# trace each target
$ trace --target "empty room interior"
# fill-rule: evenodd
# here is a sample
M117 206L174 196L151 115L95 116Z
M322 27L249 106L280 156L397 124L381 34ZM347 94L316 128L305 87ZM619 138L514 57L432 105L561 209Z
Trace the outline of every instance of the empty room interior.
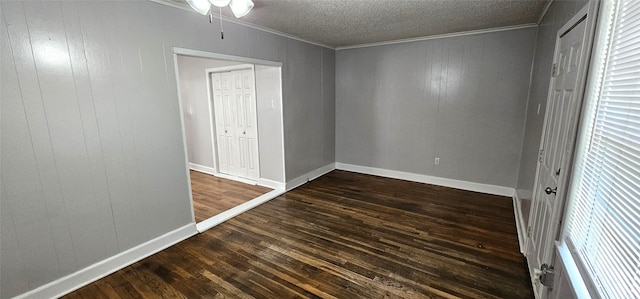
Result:
M640 18L640 0L170 0L106 1L0 1L1 34L0 179L0 298L640 298Z

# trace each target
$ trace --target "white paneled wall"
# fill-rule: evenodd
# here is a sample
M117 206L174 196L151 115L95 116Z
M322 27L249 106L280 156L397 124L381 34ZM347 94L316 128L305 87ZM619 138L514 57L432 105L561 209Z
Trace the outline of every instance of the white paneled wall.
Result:
M295 177L327 164L334 148L326 155L322 139L332 139L331 126L323 123L332 119L333 110L319 113L325 103L335 101L332 94L323 94L324 85L333 86L333 75L322 74L323 59L330 66L333 51L231 23L225 24L225 39L220 41L218 28L198 14L145 1L26 1L22 2L0 2L2 15L1 52L1 198L0 299L15 296L67 275L192 222L189 199L172 48L177 47L283 62L283 106L285 122L287 177Z

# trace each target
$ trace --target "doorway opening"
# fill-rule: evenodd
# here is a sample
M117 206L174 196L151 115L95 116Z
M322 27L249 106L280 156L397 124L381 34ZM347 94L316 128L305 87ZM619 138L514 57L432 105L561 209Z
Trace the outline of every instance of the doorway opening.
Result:
M281 63L179 48L174 48L174 58L183 132L183 139L194 221L199 233L271 199L283 193L285 184L283 120L282 115L282 92Z

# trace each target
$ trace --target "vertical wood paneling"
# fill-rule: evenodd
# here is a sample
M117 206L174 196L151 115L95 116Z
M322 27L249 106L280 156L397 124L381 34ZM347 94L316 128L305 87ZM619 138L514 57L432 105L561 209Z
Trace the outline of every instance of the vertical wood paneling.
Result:
M293 178L325 165L330 154L323 140L331 138L332 100L332 51L235 24L225 23L225 40L220 40L217 27L198 14L145 1L37 1L15 2L2 2L2 119L1 150L2 260L1 297L11 297L35 288L182 226L192 221L185 168L172 47L179 47L283 62L285 76L297 76L285 83L283 94L288 121L286 150L288 167L287 177Z
M15 83L20 91L20 98L3 97L3 112L5 107L5 98L8 105L14 103L23 107L14 106L13 113L8 113L10 126L16 126L15 130L5 131L7 126L3 125L2 144L3 148L2 153L5 158L2 164L3 177L2 186L3 192L7 187L10 195L1 199L8 201L13 217L18 243L24 263L24 279L30 287L44 283L55 278L60 269L60 259L75 267L74 250L64 241L69 241L68 223L62 221L67 219L58 178L56 164L45 111L43 105L38 75L29 38L29 30L22 3L12 3L2 7L17 77ZM64 232L57 241L52 234L58 232ZM45 253L41 248L50 248ZM29 246L32 242L39 246Z
M336 56L336 144L336 158L338 162L408 172L471 182L510 187L515 186L526 101L535 30L531 28L498 32L338 51ZM440 158L440 165L434 165L435 157Z
M81 25L79 19L77 8L73 2L63 2L60 8L62 12L62 22L64 23L73 76L75 93L82 125L83 134L87 155L88 164L90 175L86 178L91 181L87 186L92 189L93 201L86 202L93 204L99 226L98 233L101 237L105 256L113 255L119 251L112 211L109 201L109 192L102 152L100 136L88 70Z
M0 179L3 185L0 189L0 198L4 199L0 203L0 225L2 229L0 236L0 243L3 247L0 251L0 284L4 290L28 289L30 285L25 270L24 258L28 258L28 252L22 252L17 237L18 231L15 226L15 218L21 220L26 219L30 212L29 209L35 207L34 212L38 215L43 215L44 205L38 205L42 189L38 181L25 193L21 189L25 187L24 181L29 180L38 175L29 133L15 66L13 59L12 50L9 43L8 29L3 14L1 26L0 39L2 50L0 54L0 71L2 75L2 81L0 109L0 126L4 129L9 128L17 134L2 134L2 151L0 151ZM24 221L20 221L19 225L24 225ZM4 294L0 288L0 297Z
M422 130L416 133L415 147L422 149L424 157L436 157L436 151L438 146L438 142L431 142L428 137L436 135L439 124L437 116L439 111L441 78L440 74L442 66L442 61L440 57L443 52L441 40L436 40L426 43L425 42L423 55L425 60L425 84L425 96L434 100L423 100L421 105L417 106L418 110L422 112L422 116L417 124ZM432 169L433 162L428 159L417 159L411 171L417 172L421 169Z
M249 33L249 47L248 45L249 56L261 59L273 61L283 61L279 58L279 54L282 50L283 40L284 38L267 33L263 31L251 30Z
M284 94L283 103L283 110L286 160L285 161L287 178L294 178L311 170L323 166L322 141L323 118L322 113L317 113L322 111L321 62L321 51L319 47L293 40L286 40L286 46L287 50L283 73L283 87L288 92Z
M124 150L124 159L128 169L128 180L133 183L132 189L133 195L139 199L131 203L135 215L142 214L159 215L162 207L159 203L162 199L158 189L153 187L162 184L154 181L158 178L152 173L161 173L158 163L150 162L157 155L163 155L158 134L164 129L156 114L164 112L162 93L166 84L162 39L159 35L153 32L158 16L153 10L148 11L149 16L145 18L134 17L135 11L128 11L120 5L114 4L111 11L114 17L114 30L107 31L107 42L114 51L109 51L112 63L113 85L126 87L118 90L116 105L123 129L121 133ZM148 237L155 236L156 222L153 217L138 217L138 235ZM145 36L144 42L140 41L139 36ZM150 151L156 153L151 155L146 153ZM130 57L129 61L124 57Z
M322 112L323 118L323 161L324 165L335 162L335 79L335 51L326 49L321 49L322 61L322 80L323 114Z
M165 156L183 155L182 134L179 112L179 106L175 81L175 73L172 59L170 64L163 64L166 62L165 55L172 56L172 51L167 51L164 33L159 35L157 30L170 31L171 23L167 23L166 19L173 19L172 15L167 12L164 18L162 12L167 10L167 7L160 5L152 5L148 8L156 17L145 21L142 31L138 32L138 36L153 35L159 37L151 43L140 43L140 51L142 59L142 66L145 82L150 84L145 90L150 92L138 114L146 112L150 121L149 131L154 132L150 145L139 144L145 148L144 153L146 160L145 170L149 174L141 177L152 179L148 182L154 187L152 192L146 193L156 200L148 202L155 204L155 213L158 217L153 218L153 231L148 232L154 236L158 236L173 228L180 226L185 218L191 218L191 211L188 205L183 205L176 209L172 203L161 199L169 194L176 197L188 194L187 182L183 171L185 162L176 159L170 160L165 163L156 163ZM166 76L173 76L173 86L169 87L166 83ZM125 4L122 9L130 13L136 12ZM172 186L176 182L180 182L183 187L179 189ZM148 107L159 107L158 113L148 109ZM135 18L133 14L125 19L131 20ZM157 176L156 173L164 173L166 176ZM157 155L148 155L149 151Z
M111 15L91 13L95 10L106 11L109 6L114 5L109 3L97 3L77 2L78 14L82 28L87 65L96 113L109 192L119 249L123 250L136 245L138 238L137 232L139 228L133 207L134 201L129 200L129 196L134 196L130 185L129 174L124 156L125 149L121 137L122 126L116 105L117 97L116 91L119 87L112 82L111 76L113 68L109 53L116 50L107 41L108 28L113 29L109 21Z
M56 163L57 175L65 207L77 265L86 266L103 259L105 255L99 222L93 220L92 215L96 214L91 184L87 150L85 145L82 121L75 92L75 83L73 77L61 10L59 3L28 3L24 4L37 71L44 109L46 113L48 127ZM47 13L52 18L43 18Z
M214 21L211 25L208 34L213 36L215 41L219 43L219 52L221 53L245 57L249 56L250 47L249 46L249 37L248 28L234 23L230 23L223 20L222 28L224 29L224 39L220 39L220 21L214 19Z

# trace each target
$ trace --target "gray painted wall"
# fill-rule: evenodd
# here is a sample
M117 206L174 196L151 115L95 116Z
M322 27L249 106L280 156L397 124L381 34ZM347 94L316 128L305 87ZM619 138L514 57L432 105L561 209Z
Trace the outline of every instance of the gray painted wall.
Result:
M518 170L530 72L535 36L535 28L514 30L390 45L336 51L336 157L338 162L414 173L465 181L510 187L515 187ZM440 165L433 165L436 157L440 157Z
M281 85L281 67L257 65L255 67L256 92L258 123L260 174L261 178L283 183L285 182L285 175L283 165L283 135L282 124Z
M232 23L225 23L225 39L220 41L217 27L198 14L146 1L54 2L29 2L1 2L1 120L0 159L1 191L0 298L10 297L40 286L192 222L190 207L172 49L178 47L283 62L283 102L286 143L285 148L287 178L294 178L326 164L333 149L326 149L325 142L331 147L332 125L323 123L332 118L333 110L322 110L332 105L331 87L334 83L332 71L323 72L323 66L332 64L332 50L322 48Z
M540 140L542 132L553 58L557 31L572 17L587 4L587 0L580 1L554 1L547 12L537 30L535 53L526 117L526 123L522 145L522 150L516 190L520 199L531 199L532 191L534 184Z
M322 95L323 99L322 104L323 126L323 144L324 160L322 161L325 165L336 161L336 86L335 82L336 74L336 52L323 49L322 54L322 80L323 84Z
M286 180L290 181L309 172L309 171L336 161L328 158L332 156L335 149L331 146L335 137L335 131L332 124L326 124L325 121L330 121L334 116L335 110L323 109L335 104L335 98L332 88L327 86L335 84L335 74L331 72L334 64L334 50L318 47L308 44L291 40L286 43L287 58L284 64L297 67L284 67L283 72L284 121ZM299 99L297 101L287 101L291 98ZM322 67L327 67L326 72Z
M180 91L183 108L183 115L187 145L188 159L189 162L203 166L214 168L213 151L211 138L209 106L208 101L207 79L205 73L207 68L211 68L241 64L241 63L178 55L178 66Z

